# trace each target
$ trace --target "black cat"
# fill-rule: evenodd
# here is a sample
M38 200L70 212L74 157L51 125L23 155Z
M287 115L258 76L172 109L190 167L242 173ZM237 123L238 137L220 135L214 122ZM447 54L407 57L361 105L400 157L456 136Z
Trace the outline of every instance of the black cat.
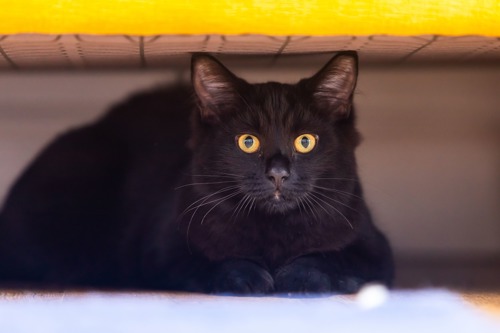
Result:
M97 122L62 135L39 155L13 187L0 215L0 274L3 281L59 288L71 287L146 288L224 293L354 292L365 282L376 281L391 285L393 273L392 255L387 241L373 224L363 198L354 153L359 141L352 102L357 76L357 55L353 52L340 52L314 76L292 85L276 83L250 84L234 75L215 59L207 55L194 55L192 61L192 88L177 87L142 93L119 105Z

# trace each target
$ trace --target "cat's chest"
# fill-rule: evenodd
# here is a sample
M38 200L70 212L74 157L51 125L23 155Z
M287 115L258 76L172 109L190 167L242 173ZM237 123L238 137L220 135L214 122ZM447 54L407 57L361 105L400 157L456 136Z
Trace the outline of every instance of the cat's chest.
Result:
M323 223L293 216L276 218L259 216L250 216L236 221L226 221L215 218L208 219L202 224L197 224L191 227L189 239L192 244L205 256L211 260L218 261L233 258L246 258L261 262L274 269L299 256L313 253L337 250L343 246L352 238L350 231L341 225L336 225L335 221L327 221Z

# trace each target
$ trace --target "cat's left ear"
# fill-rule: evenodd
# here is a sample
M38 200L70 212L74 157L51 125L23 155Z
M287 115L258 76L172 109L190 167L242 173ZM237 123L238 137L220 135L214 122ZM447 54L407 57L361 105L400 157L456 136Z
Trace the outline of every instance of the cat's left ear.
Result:
M201 119L209 123L217 123L226 114L234 110L238 102L242 97L240 92L248 83L236 76L225 67L215 58L206 54L194 54L192 57L191 70L191 77L193 86L200 103Z
M348 117L352 106L352 98L354 90L356 86L358 69L358 57L356 51L348 51L344 52L340 52L335 56L317 73L312 77L303 81L310 92L317 107L328 112L332 112L336 119L339 119Z

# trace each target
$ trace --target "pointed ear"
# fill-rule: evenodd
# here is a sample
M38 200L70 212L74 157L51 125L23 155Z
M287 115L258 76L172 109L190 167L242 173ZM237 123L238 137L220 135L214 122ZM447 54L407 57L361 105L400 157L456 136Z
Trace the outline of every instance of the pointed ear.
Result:
M245 81L237 77L213 57L206 54L194 54L192 57L191 70L191 77L194 90L199 100L201 116L202 120L212 123L217 123L225 113L232 111L241 97L238 90L242 88L242 86L247 84Z
M336 119L345 118L349 116L352 102L352 96L357 83L358 61L357 53L354 51L347 51L345 52L340 52L336 55L317 73L311 78L306 80L306 84L309 89L318 108L333 113Z

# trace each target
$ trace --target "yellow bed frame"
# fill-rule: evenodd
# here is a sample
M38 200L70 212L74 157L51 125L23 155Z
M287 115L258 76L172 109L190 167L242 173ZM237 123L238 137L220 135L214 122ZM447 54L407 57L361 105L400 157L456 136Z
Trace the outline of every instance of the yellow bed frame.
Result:
M467 35L500 36L500 1L496 0L427 0L423 1L413 0L350 1L344 0L211 0L172 1L164 0L35 0L16 1L3 0L0 13L0 34L31 33L58 34L119 34L142 35L175 34L244 34L325 36L330 35L368 35L385 34L402 36L431 34L452 36Z

